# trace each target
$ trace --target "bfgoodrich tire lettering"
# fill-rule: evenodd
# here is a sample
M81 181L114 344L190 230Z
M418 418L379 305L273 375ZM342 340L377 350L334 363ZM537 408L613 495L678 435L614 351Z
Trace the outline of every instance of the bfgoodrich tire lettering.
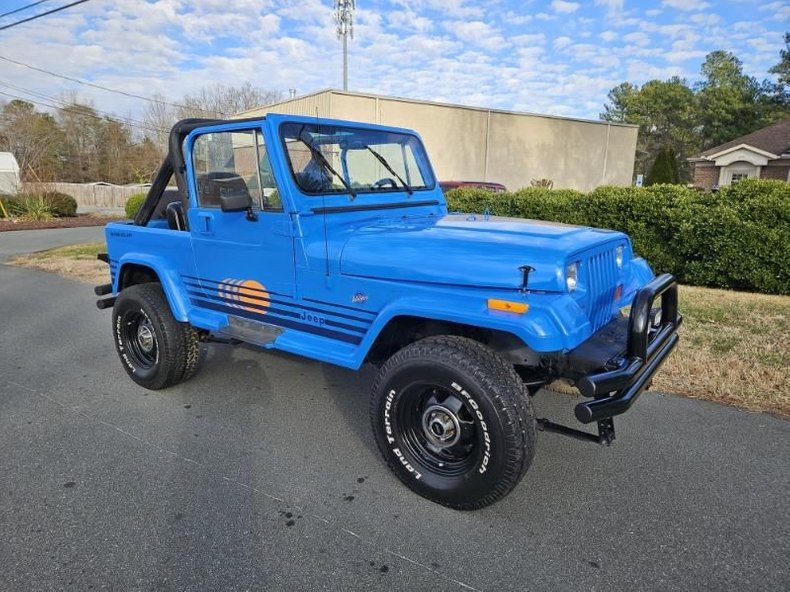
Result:
M113 308L113 329L115 346L124 368L129 376L139 385L152 390L162 389L187 379L196 373L202 360L202 355L197 333L187 324L175 321L161 287L158 283L146 283L132 286L123 290L118 297Z
M522 382L512 367L484 345L469 339L452 336L429 337L410 345L395 354L381 369L374 385L371 401L371 421L378 445L389 466L404 483L420 495L446 506L463 510L479 509L509 494L526 471L534 455L535 427L531 404Z

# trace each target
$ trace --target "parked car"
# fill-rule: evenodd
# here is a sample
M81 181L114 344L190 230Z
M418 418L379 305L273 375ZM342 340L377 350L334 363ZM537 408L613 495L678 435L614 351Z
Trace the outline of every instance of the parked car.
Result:
M171 130L168 155L134 221L109 223L106 228L110 282L96 287L99 309L112 309L113 340L123 367L133 381L147 389L162 389L188 380L201 369L207 342L248 343L358 370L365 362L379 366L368 407L375 439L390 469L412 490L440 504L463 510L482 508L506 496L524 476L535 454L537 428L609 445L615 437L613 417L629 410L678 341L677 285L671 275L654 276L647 262L633 253L630 238L619 232L520 219L450 214L420 137L412 130L316 118L272 114L248 120L184 120ZM573 381L587 400L575 405L577 421L598 426L596 434L534 416L531 396L557 377ZM172 200L165 188L174 176L181 199ZM164 220L153 215L167 201ZM229 371L217 364L211 371Z
M506 192L507 190L505 186L499 183L480 181L441 181L439 184L442 192L445 193L451 189L462 188L482 188L497 193Z

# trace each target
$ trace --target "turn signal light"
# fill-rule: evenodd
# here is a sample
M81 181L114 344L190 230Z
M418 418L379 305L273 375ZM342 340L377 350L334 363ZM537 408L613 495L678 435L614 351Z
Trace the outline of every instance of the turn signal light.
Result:
M498 299L487 299L487 305L489 310L494 310L519 314L525 314L529 309L529 304L522 302L517 302Z

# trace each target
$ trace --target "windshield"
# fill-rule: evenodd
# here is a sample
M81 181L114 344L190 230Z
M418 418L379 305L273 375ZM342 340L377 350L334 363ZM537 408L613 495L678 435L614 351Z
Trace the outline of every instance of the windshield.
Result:
M281 126L281 132L293 177L302 191L308 194L350 194L353 198L356 194L402 191L410 193L434 188L434 181L423 146L415 136L396 132L314 124L286 123Z

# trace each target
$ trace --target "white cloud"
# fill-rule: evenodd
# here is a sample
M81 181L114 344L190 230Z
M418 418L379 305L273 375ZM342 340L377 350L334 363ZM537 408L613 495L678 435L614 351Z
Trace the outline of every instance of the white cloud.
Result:
M664 56L667 61L672 62L684 62L692 59L698 61L706 55L706 51L696 50L675 50L664 53Z
M705 14L699 13L701 14L695 14L690 16L689 19L691 22L699 26L705 26L709 27L717 25L722 22L722 18L720 16L711 13Z
M764 4L759 7L759 10L773 13L775 18L784 19L790 19L790 5L783 1L778 1L767 4Z
M603 40L608 43L618 38L618 36L614 31L608 30L600 34L599 37Z
M697 2L693 0L662 0L662 4L663 6L686 12L694 11L696 12L704 10L712 6L708 3L703 1Z
M641 32L635 32L629 33L623 36L623 40L627 42L642 46L651 44L651 39L646 33L639 31Z
M579 3L564 1L566 0L553 0L551 3L551 7L555 12L567 14L576 12L579 9L580 5Z
M573 40L569 37L565 36L562 36L555 39L553 44L554 49L560 50L572 44Z
M595 5L601 5L606 6L609 12L619 12L623 10L624 0L595 0Z

